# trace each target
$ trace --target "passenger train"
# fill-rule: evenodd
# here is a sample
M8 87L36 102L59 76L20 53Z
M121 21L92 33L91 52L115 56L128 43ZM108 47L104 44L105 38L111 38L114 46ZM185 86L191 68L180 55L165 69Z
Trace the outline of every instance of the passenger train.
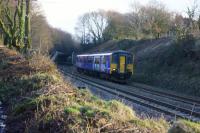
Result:
M76 56L76 67L78 72L82 72L100 76L107 79L114 79L122 81L127 81L125 80L130 79L133 73L133 55L129 52L121 50L117 51L109 52L102 53L86 54L81 54Z

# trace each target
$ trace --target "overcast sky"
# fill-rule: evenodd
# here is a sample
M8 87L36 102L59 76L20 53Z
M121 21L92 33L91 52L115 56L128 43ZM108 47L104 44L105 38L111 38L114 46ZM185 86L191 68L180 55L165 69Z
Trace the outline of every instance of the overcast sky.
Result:
M76 24L78 17L86 12L93 11L101 9L106 10L114 10L123 13L129 12L131 3L134 3L135 0L39 0L39 2L41 6L45 16L46 16L49 23L51 25L54 27L59 28L65 31L67 31L73 34L75 33L74 28ZM194 0L158 0L165 4L168 9L172 11L176 11L181 13L185 12L188 6L191 6ZM142 4L146 4L150 1L148 0L137 0ZM200 5L200 0L198 0L198 4Z

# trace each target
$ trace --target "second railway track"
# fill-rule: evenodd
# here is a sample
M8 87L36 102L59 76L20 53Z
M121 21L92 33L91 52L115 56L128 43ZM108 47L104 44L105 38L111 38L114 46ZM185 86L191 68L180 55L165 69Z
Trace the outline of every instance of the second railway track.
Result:
M192 104L196 106L200 106L200 98L194 98L186 96L185 96L174 94L175 93L171 91L171 92L162 91L157 89L154 88L156 87L152 87L150 86L137 83L131 83L131 86L139 88L141 90L145 91L149 93L151 93L155 95L162 95L166 97L170 97L170 98L175 100L177 101L184 102L190 104Z
M191 100L187 99L184 101L184 99L179 97L172 97L170 94L171 100L176 100L181 104L182 101L184 103L186 107L182 107L177 105L178 104L172 104L173 102L172 103L161 100L155 99L156 95L159 96L159 93L160 92L153 92L155 96L155 97L150 96L152 95L148 95L148 91L140 93L135 90L131 90L131 86L127 86L117 85L118 87L110 85L104 82L104 83L97 81L94 80L87 76L83 75L80 76L79 74L69 72L62 70L63 73L71 77L81 81L89 85L94 86L97 88L118 96L130 101L137 103L146 107L148 107L168 115L174 116L182 118L187 119L194 121L200 121L200 108L198 107L194 108L195 106L194 101L189 101ZM161 93L162 98L164 94ZM199 105L199 103L196 103L196 105Z

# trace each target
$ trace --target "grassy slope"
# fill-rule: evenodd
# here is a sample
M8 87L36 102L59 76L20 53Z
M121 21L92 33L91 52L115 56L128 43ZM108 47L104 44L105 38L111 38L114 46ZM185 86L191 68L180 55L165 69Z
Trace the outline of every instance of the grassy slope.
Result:
M64 80L57 70L55 66L48 58L37 55L26 59L22 56L14 51L4 48L0 48L0 100L7 104L7 111L8 115L7 124L7 132L80 132L132 132L145 132L164 133L168 131L169 125L165 120L161 119L156 120L148 119L142 120L138 118L130 108L117 101L104 101L94 96L89 92L85 90L78 90ZM200 129L195 128L194 123L189 123L188 130L195 130L200 131ZM189 128L191 124L193 128Z
M200 53L200 42L198 41L194 42L197 44L188 44L191 42L184 42L183 46L178 46L173 44L173 40L168 38L164 38L156 40L143 40L139 41L127 40L118 41L118 42L114 41L110 41L95 48L89 50L89 52L96 51L97 49L101 51L113 50L117 50L121 49L131 51L135 56L135 73L133 79L135 81L148 84L155 86L172 90L191 95L200 96L200 57L198 53Z

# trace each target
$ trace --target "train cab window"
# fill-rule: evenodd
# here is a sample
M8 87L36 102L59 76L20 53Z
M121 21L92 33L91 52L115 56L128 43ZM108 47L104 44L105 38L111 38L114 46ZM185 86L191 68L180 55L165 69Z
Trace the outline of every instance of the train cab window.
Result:
M117 64L118 62L118 55L117 54L113 54L112 57L112 63Z

